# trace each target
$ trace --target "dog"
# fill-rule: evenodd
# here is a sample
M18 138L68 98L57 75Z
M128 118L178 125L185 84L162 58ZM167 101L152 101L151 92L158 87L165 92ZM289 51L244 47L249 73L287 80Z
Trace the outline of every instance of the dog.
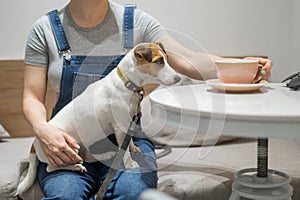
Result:
M166 51L161 43L141 43L128 52L116 68L109 73L106 77L89 85L80 95L75 98L58 112L49 122L52 125L63 130L76 140L80 147L81 155L85 162L93 162L97 160L107 160L115 156L116 151L108 151L95 155L89 152L89 147L97 141L101 140L111 134L115 133L117 144L120 146L129 126L131 120L137 109L137 104L139 96L136 92L137 88L145 86L145 93L149 93L158 85L170 86L179 82L181 78L168 64ZM26 176L17 189L17 194L21 194L28 190L36 179L37 157L40 161L48 164L47 169L48 173L59 169L64 169L85 172L86 168L80 163L70 165L57 168L53 166L49 163L40 146L38 139L35 139L33 145L29 158L29 168ZM134 145L133 141L131 140L123 158L125 168L139 168L138 164L131 158L130 152L141 153L140 149ZM149 88L149 92L146 86L149 83L154 83Z

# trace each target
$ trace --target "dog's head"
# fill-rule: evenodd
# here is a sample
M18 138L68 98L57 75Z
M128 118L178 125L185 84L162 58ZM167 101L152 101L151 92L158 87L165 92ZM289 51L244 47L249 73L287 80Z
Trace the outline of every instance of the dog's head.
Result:
M167 55L165 50L162 44L160 43L143 43L141 44L136 46L134 50L134 54L137 64L136 66L139 71L139 73L140 77L146 81L153 81L167 86L172 85L180 81L180 79L181 79L173 69L169 65L167 61Z

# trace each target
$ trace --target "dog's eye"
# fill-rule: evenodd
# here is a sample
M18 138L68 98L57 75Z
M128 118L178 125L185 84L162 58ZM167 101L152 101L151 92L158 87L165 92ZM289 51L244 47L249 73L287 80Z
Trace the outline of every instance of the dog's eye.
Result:
M156 64L160 66L164 66L165 62L164 64L164 60L163 57L160 58L155 61Z

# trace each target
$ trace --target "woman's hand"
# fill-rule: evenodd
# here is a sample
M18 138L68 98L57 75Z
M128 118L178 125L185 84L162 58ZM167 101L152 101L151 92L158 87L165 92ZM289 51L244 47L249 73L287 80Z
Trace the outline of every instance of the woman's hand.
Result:
M243 59L254 59L258 60L260 65L262 65L262 70L265 70L266 73L263 78L264 79L266 80L269 76L270 78L271 73L271 69L273 65L272 61L269 59L258 57L247 57Z
M259 60L259 64L261 64L263 66L262 69L263 70L267 71L266 72L265 77L266 75L266 78L270 76L271 74L271 69L273 65L272 61L270 59L258 58Z
M80 147L74 139L67 134L61 130L57 128L46 122L45 123L41 123L36 125L34 128L37 135L39 139L41 147L44 153L48 160L53 166L58 167L80 162L82 162L82 158L76 153L79 151Z

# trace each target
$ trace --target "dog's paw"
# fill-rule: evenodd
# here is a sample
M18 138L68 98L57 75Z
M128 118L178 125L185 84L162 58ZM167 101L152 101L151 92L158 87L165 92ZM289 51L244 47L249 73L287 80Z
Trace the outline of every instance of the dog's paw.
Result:
M125 168L128 169L135 169L140 167L138 163L136 161L132 160L132 161L125 163Z
M82 172L87 172L86 166L85 168L82 164L75 164L74 167L75 168L72 170L77 171L84 173Z
M130 145L129 147L129 151L132 153L136 153L141 154L142 152L140 148L134 145Z
M81 164L73 164L75 165L71 165L59 167L58 168L51 165L48 165L47 169L45 170L49 173L56 170L67 170L76 171L83 172L87 172L87 169Z

